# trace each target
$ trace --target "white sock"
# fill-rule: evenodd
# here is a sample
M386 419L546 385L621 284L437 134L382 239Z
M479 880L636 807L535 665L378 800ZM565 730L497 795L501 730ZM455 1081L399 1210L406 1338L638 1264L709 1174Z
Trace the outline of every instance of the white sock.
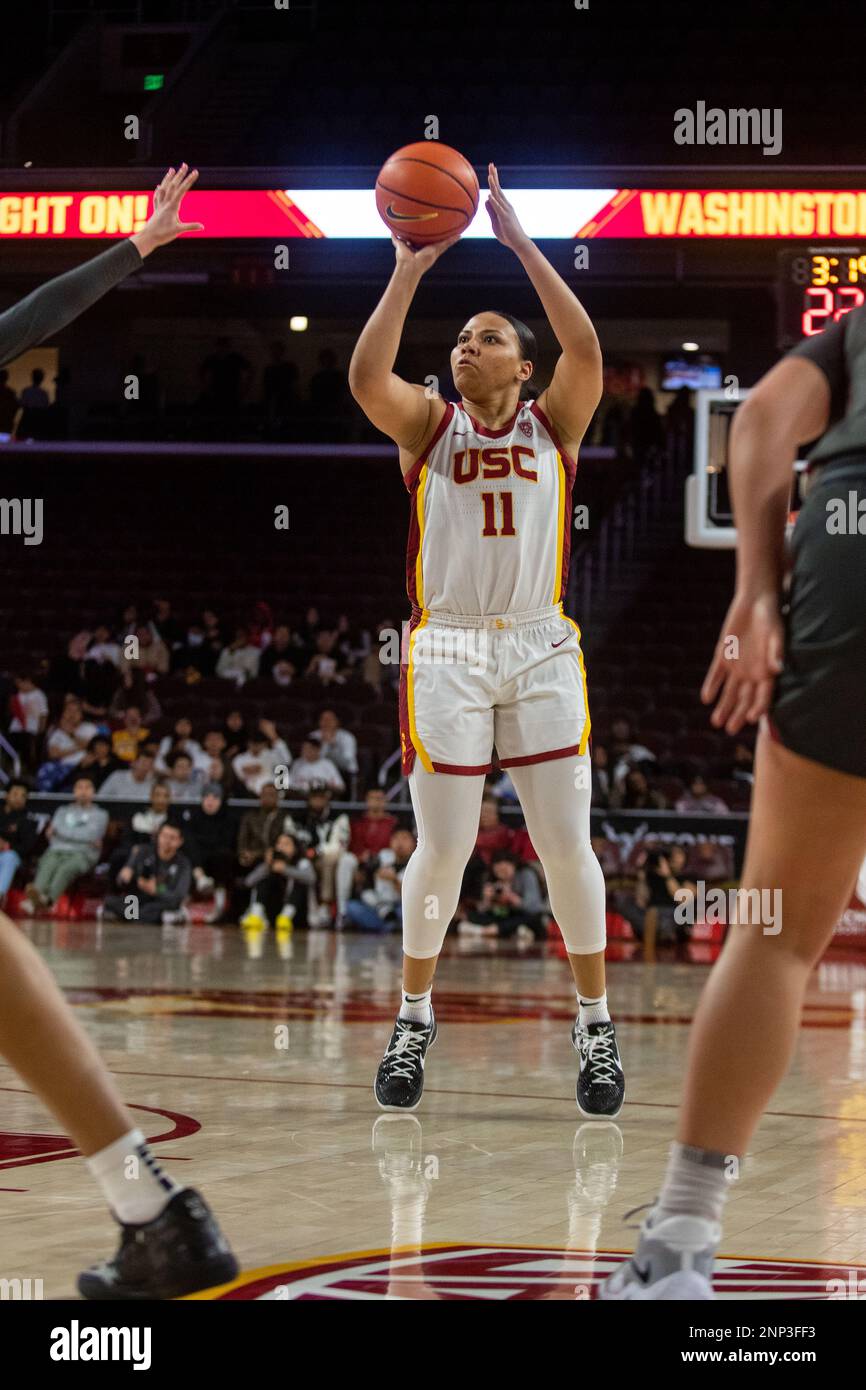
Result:
M674 1142L671 1146L667 1170L653 1213L654 1222L672 1215L686 1215L700 1217L720 1224L731 1181L728 1175L729 1156L716 1152Z
M596 1023L611 1022L607 1006L607 997L606 992L597 998L588 998L581 995L579 991L576 992L579 1007L578 1026L583 1027Z
M162 1169L153 1156L140 1129L134 1129L86 1159L87 1166L100 1185L107 1202L120 1221L134 1224L151 1221L161 1213L173 1195L182 1189Z
M402 1001L398 1017L405 1020L413 1021L429 1025L432 1020L432 985L426 992L413 994L402 991Z

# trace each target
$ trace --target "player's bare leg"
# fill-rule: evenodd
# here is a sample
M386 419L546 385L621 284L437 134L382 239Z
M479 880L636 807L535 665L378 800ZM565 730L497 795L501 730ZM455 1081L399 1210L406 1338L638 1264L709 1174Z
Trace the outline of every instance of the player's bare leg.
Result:
M758 741L750 829L740 890L769 890L771 902L781 906L781 922L742 921L730 927L726 943L700 1000L690 1038L686 1084L677 1133L659 1198L645 1226L634 1259L607 1282L603 1296L624 1297L647 1296L638 1290L641 1278L666 1298L710 1298L710 1278L728 1189L763 1111L788 1068L796 1043L804 995L810 973L831 939L835 925L847 905L866 849L866 779L838 772L791 752L762 731Z
M144 1231L135 1261L124 1255L124 1242L116 1260L82 1276L81 1291L91 1297L169 1297L233 1278L238 1266L210 1213L197 1193L179 1187L159 1166L116 1091L107 1069L73 1014L42 959L8 917L0 911L0 1053L44 1103L84 1155L129 1243L127 1232ZM176 1258L177 1243L185 1243L193 1258Z
M847 906L866 847L866 779L838 772L794 754L762 732L758 740L750 829L741 887L780 890L782 925L778 935L760 925L732 926L722 953L701 997L691 1033L686 1084L677 1137L682 1143L741 1157L769 1100L787 1070L796 1044L803 998L810 973L827 946L840 916Z

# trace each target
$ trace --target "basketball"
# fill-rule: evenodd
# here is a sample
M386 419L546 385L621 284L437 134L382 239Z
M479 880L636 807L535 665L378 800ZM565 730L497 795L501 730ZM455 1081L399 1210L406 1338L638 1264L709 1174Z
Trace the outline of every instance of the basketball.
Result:
M444 144L424 140L400 148L385 162L376 179L376 204L381 217L395 235L417 247L440 242L456 234L462 234L470 224L478 208L479 186L475 172L468 160L456 150Z

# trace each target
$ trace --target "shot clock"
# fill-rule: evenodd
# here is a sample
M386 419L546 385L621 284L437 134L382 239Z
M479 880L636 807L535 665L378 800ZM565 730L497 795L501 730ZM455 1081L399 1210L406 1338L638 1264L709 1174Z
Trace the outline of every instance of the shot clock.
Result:
M785 251L780 254L777 288L778 322L778 348L786 350L806 337L815 335L850 311L866 302L866 245L841 246L835 245L831 247L811 247L797 251Z

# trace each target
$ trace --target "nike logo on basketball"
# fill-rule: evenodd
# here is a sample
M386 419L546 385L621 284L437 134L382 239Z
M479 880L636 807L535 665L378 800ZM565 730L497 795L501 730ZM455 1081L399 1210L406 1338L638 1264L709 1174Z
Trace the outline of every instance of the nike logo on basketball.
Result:
M388 218L398 221L401 220L430 220L438 216L438 212L405 214L399 213L394 210L392 205L389 204L386 211Z
M569 638L567 637L571 634L567 634L564 638L557 642L551 644L552 647L557 647L562 644Z

